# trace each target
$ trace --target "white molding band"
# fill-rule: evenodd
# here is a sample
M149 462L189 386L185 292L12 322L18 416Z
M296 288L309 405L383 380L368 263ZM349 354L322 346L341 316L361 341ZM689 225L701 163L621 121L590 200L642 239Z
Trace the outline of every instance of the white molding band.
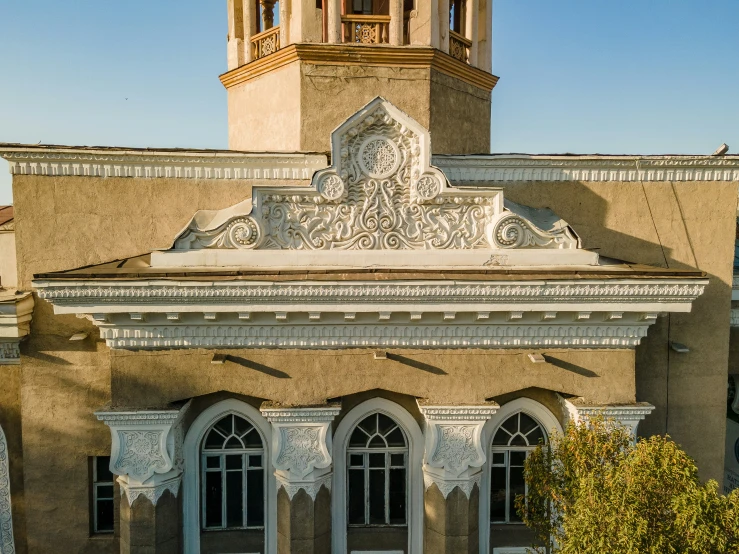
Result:
M487 182L492 183L539 181L653 182L678 181L739 181L739 157L735 156L561 156L530 155L513 155L433 156L433 163L441 169L450 181L458 184Z
M0 554L14 554L15 550L12 511L10 483L9 456L7 441L4 433L2 427L0 427Z
M182 450L183 444L182 417L189 407L189 403L177 410L99 411L95 413L98 419L109 426L112 440L110 469L112 473L119 476L117 479L131 506L138 497L143 495L155 505L163 493L168 490L177 496L184 466Z
M0 156L7 160L11 175L73 176L96 177L212 179L271 180L310 180L314 172L327 166L327 157L321 154L243 153L236 152L162 151L142 151L118 149L47 147L0 145Z
M588 420L594 417L602 417L607 420L612 420L628 429L635 440L638 424L654 411L655 406L645 402L630 404L598 405L592 405L586 404L582 398L578 398L568 399L560 396L560 402L570 421L577 423L583 422L587 424Z
M432 484L436 484L445 499L458 486L468 499L476 483L479 487L482 472L487 458L482 440L482 430L485 422L493 416L498 408L497 404L478 406L427 406L419 403L419 408L426 420L424 465L423 465L425 489L428 489Z
M17 294L15 290L0 290L0 365L15 365L20 364L20 341L30 334L30 327L34 305L34 299L32 293L28 292Z
M332 448L331 423L341 410L341 406L328 406L301 408L265 407L261 408L262 415L272 424L272 464L275 470L278 486L284 488L291 501L301 488L314 500L323 485L330 491L332 475Z

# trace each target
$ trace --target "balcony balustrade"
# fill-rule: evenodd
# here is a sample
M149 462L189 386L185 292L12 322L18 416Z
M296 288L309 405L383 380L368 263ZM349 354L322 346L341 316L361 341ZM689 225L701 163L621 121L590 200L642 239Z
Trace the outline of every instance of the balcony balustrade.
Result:
M453 57L465 63L469 63L469 50L472 45L472 41L471 41L460 34L450 30L449 37L449 54Z
M252 55L252 59L256 60L274 53L275 52L280 49L280 26L274 26L251 37Z
M389 25L391 20L391 16L377 15L345 15L341 18L343 30L343 39L345 43L358 44L389 44Z

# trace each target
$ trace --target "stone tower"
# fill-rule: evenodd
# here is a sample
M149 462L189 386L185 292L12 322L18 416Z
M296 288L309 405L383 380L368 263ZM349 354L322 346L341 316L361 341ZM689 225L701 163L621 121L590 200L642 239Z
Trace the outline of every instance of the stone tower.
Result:
M498 79L491 72L492 0L279 0L228 0L228 72L220 77L228 92L229 126L229 148L236 150L259 151L328 151L330 132L373 98L382 95L431 131L434 153L489 153L491 92Z

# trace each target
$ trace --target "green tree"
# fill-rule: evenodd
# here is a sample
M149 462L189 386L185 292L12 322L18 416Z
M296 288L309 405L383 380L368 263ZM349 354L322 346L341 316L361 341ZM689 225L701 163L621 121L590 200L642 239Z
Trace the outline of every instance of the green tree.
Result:
M535 530L540 540L554 552L565 554L597 554L608 553L631 554L739 554L739 490L725 496L719 494L716 481L701 484L695 462L668 437L655 436L633 444L628 429L598 418L587 424L569 425L563 435L555 434L547 446L541 445L528 457L525 473L529 496L516 498L517 508L525 523Z

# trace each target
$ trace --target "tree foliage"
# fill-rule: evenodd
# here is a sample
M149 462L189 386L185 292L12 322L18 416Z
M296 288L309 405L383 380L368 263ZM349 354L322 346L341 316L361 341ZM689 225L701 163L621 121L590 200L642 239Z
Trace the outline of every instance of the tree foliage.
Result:
M554 434L548 445L541 445L528 457L525 473L529 496L516 498L516 506L525 523L535 530L540 540L549 545L552 552L564 554L600 554L607 552L626 554L739 554L739 489L726 496L720 495L716 481L701 483L695 462L668 437L655 436L633 444L629 430L598 418L587 424L570 424L563 435Z

